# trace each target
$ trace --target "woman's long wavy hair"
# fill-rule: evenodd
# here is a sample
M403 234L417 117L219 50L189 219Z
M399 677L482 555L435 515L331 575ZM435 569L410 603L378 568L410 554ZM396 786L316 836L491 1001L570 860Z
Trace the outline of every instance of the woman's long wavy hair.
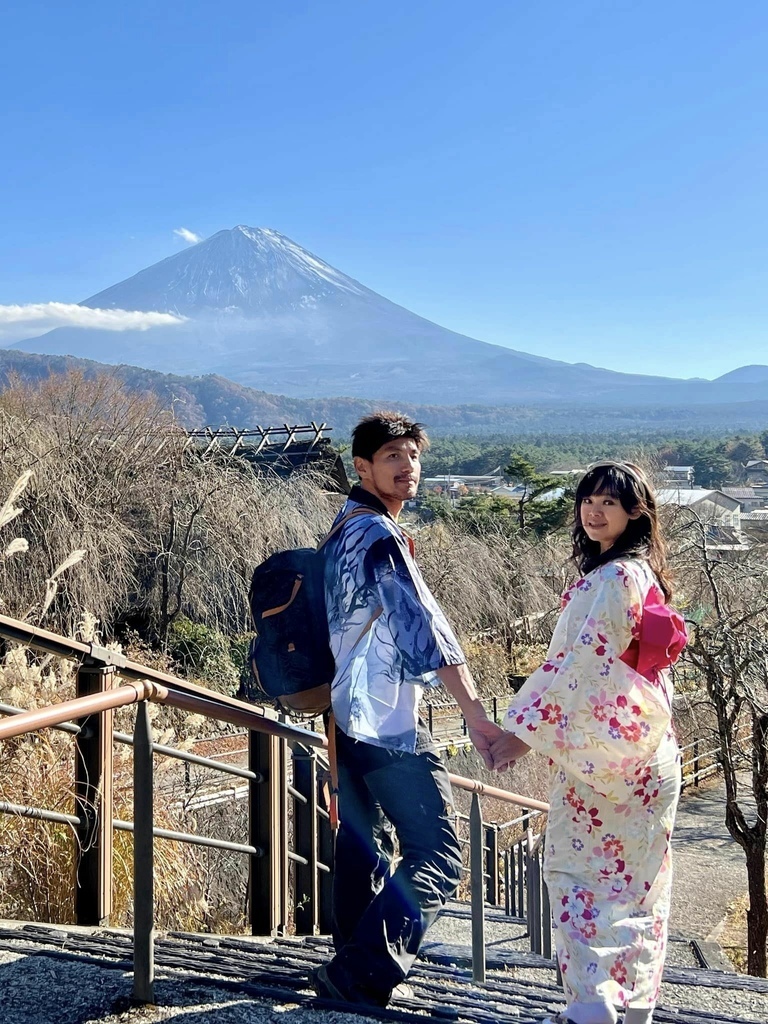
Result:
M643 469L631 463L604 462L590 467L579 483L576 492L574 521L572 528L574 560L582 573L586 574L598 567L619 558L640 558L646 560L655 575L667 601L671 601L672 589L665 547L659 528L655 495ZM601 552L599 542L590 540L581 524L580 507L586 497L607 494L619 501L624 511L630 514L636 510L640 512L639 518L629 520L626 528L608 551Z

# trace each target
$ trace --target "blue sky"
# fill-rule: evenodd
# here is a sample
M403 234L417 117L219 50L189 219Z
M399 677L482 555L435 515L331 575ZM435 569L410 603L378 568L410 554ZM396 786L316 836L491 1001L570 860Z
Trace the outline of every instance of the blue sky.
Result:
M751 0L730 4L708 0L490 0L475 4L456 0L289 0L121 2L11 0L4 10L0 49L2 230L0 234L0 303L75 302L184 247L174 230L183 226L203 236L240 223L275 228L394 301L469 336L552 357L621 369L684 376L715 376L742 364L768 361L768 4Z

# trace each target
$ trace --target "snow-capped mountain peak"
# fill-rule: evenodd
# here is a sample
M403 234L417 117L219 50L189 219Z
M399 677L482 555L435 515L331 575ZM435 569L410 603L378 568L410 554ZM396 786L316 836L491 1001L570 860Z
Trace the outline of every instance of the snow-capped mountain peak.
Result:
M367 289L274 229L239 225L232 229L219 231L209 238L142 271L130 278L85 300L83 304L91 307L157 310L199 315L207 310L235 312L247 317L302 308L309 303L343 301L344 296L369 294Z
M350 395L389 400L435 403L527 403L584 397L591 401L606 391L615 401L618 387L647 389L670 383L661 379L619 374L586 365L572 365L472 339L435 324L373 292L275 230L239 225L210 236L84 301L83 306L181 313L185 322L144 332L126 330L120 334L63 327L16 345L24 350L56 354L72 354L115 364L126 363L172 373L217 374L266 391L291 395Z

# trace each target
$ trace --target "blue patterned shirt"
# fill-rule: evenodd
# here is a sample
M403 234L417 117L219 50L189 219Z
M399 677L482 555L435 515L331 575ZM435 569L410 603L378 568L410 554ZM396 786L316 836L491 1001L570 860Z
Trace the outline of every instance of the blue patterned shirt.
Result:
M442 611L425 582L413 558L412 543L374 494L356 485L335 522L354 510L365 508L371 511L348 520L325 547L325 588L331 647L337 668L331 689L333 711L339 728L350 737L385 748L413 752L417 746L418 706L423 687L439 685L436 669L464 663L464 654Z

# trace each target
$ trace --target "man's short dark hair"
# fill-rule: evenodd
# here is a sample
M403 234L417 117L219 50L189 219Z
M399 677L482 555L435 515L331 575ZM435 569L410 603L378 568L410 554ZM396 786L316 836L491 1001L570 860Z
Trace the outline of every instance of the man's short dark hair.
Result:
M363 418L352 431L352 457L360 457L371 462L375 452L389 442L404 438L413 440L421 452L429 448L429 440L423 425L410 419L401 413L386 411L377 411Z

